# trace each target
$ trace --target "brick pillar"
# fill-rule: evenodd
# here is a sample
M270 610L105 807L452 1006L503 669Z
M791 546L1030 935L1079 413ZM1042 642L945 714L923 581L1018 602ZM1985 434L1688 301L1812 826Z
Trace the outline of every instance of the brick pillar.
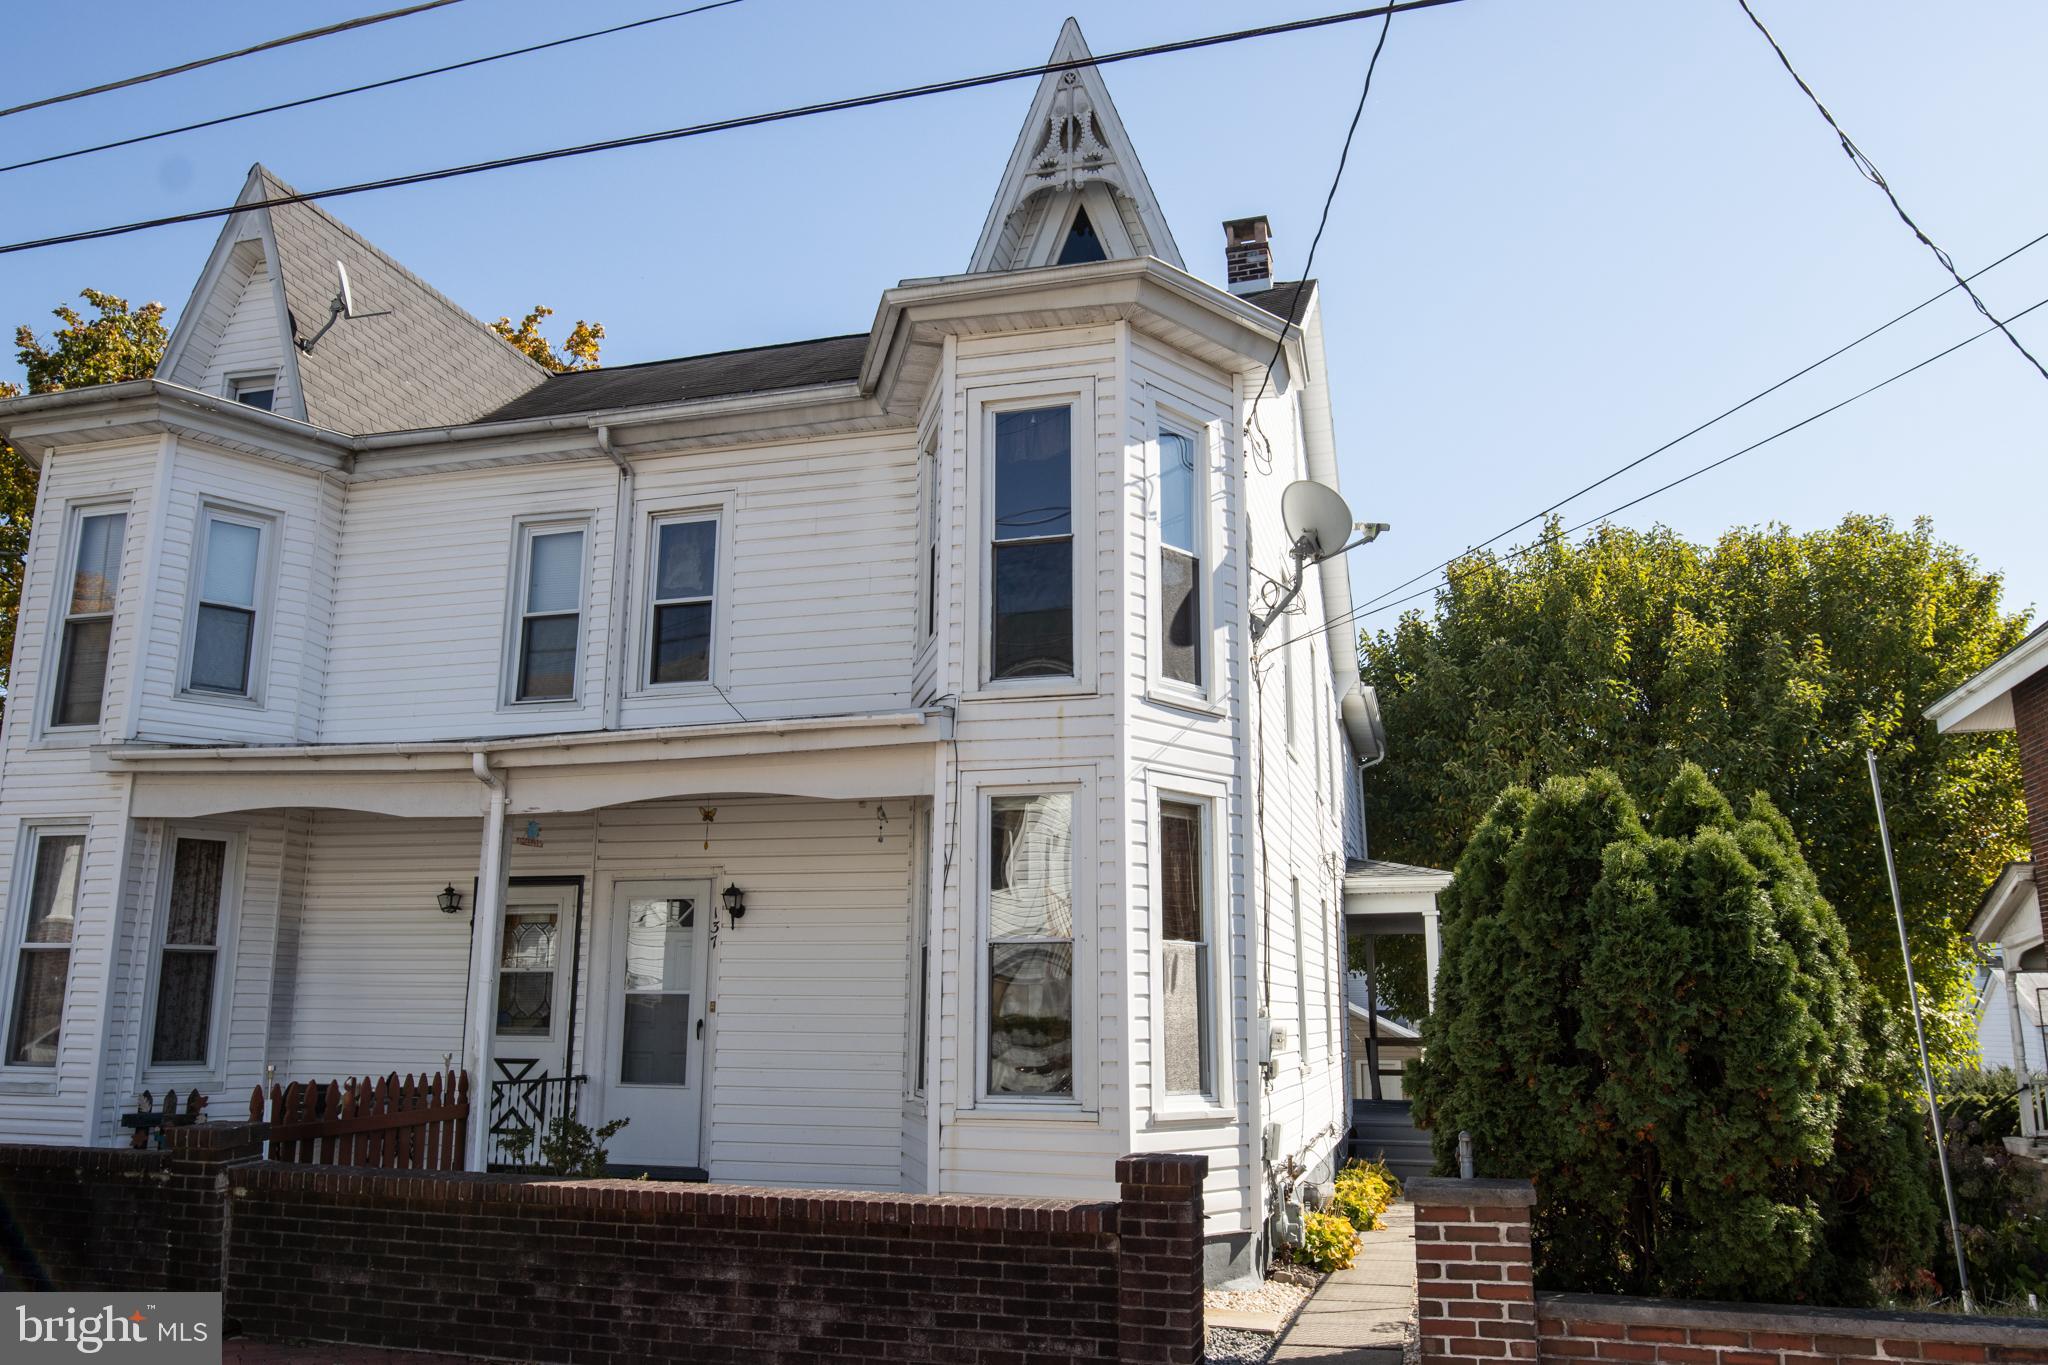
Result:
M167 1290L224 1291L230 1166L261 1160L267 1125L241 1122L197 1124L167 1129L170 1157L166 1186L178 1195L166 1229L168 1240Z
M1493 1365L1501 1360L1536 1361L1538 1354L1530 1238L1530 1210L1535 1198L1534 1186L1525 1181L1422 1178L1406 1182L1406 1195L1413 1202L1421 1349L1424 1365Z
M1115 1164L1121 1199L1117 1210L1119 1365L1198 1365L1204 1356L1203 1185L1209 1158L1198 1155L1126 1155Z
M2044 930L2048 936L2048 856L2048 670L2043 670L2015 685L2011 694L2020 757L2029 836L2034 859L2036 899Z

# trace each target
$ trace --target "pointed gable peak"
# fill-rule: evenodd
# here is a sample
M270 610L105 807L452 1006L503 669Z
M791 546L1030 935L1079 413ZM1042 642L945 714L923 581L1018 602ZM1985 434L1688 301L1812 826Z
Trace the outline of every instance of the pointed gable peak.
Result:
M1182 260L1098 68L1091 64L1047 72L1041 79L969 265L970 273L1011 270L1097 259L1154 256L1181 267ZM1047 64L1089 63L1093 57L1074 18L1067 18Z

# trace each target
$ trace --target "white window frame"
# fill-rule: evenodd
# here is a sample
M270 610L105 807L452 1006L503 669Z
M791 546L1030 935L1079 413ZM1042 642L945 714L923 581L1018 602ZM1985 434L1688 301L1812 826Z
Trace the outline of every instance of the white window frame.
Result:
M157 884L153 898L153 919L138 1059L145 1081L224 1085L230 1011L233 994L246 837L241 831L215 826L178 824L165 827L160 845ZM156 1012L165 954L190 950L166 946L177 840L188 839L225 843L220 904L216 926L215 965L206 1057L202 1063L154 1063Z
M1036 1119L1099 1122L1101 1117L1097 1077L1098 977L1095 944L1096 889L1093 850L1097 841L1092 769L1054 767L1035 770L962 770L959 799L969 803L960 866L963 886L973 888L966 947L972 967L959 973L960 1018L972 1027L960 1037L961 1050L970 1052L971 1087L957 1111L956 1119ZM988 870L986 866L992 797L1057 793L1072 795L1074 840L1073 1012L1074 1084L1071 1096L989 1095L988 1090Z
M224 396L230 400L258 411L276 412L279 372L272 370L230 374L226 377L224 385ZM242 403L242 393L268 388L272 395L271 405L266 409Z
M1145 798L1153 849L1157 847L1160 807L1165 803L1192 805L1202 812L1202 861L1205 927L1209 949L1211 1092L1204 1094L1169 1094L1165 1087L1165 1038L1159 1020L1157 983L1164 981L1164 890L1163 857L1149 857L1149 978L1156 985L1145 1007L1150 1024L1151 1124L1234 1122L1236 1117L1233 1038L1234 999L1231 989L1231 930L1223 897L1229 871L1223 848L1224 822L1220 816L1228 791L1225 783L1177 771L1155 769L1147 772Z
M1147 529L1147 610L1146 637L1151 643L1147 673L1148 693L1152 699L1219 715L1215 702L1218 670L1215 580L1217 575L1216 491L1219 479L1216 452L1220 447L1219 424L1166 403L1154 403L1149 415L1145 465L1151 492ZM1164 675L1165 645L1160 593L1163 589L1164 521L1163 489L1165 448L1161 431L1170 431L1195 441L1194 504L1197 609L1200 615L1198 655L1201 681L1196 685Z
M67 961L64 994L59 1008L60 1028L57 1059L47 1066L10 1061L14 1015L21 983L21 958L24 951L57 951L56 945L28 945L24 942L33 891L35 863L43 838L79 837L82 841L78 881L74 889L72 937L62 950L75 957L84 909L83 893L91 851L91 830L89 822L58 820L23 820L18 833L6 913L4 976L0 976L0 1077L12 1082L27 1082L35 1090L54 1090L63 1062L63 1022L68 1014L70 982L75 961Z
M642 513L637 531L643 546L639 610L635 613L636 639L628 652L633 667L631 696L685 696L699 693L708 694L728 684L727 661L728 603L732 582L732 500L727 497L714 501L664 507ZM653 635L659 567L659 530L664 525L688 522L709 522L714 525L716 537L711 598L710 655L706 679L659 683L649 681L653 658Z
M919 534L917 623L914 636L920 653L937 639L937 609L939 594L939 557L941 550L937 435L934 429L920 441L918 466Z
M594 516L584 513L524 517L514 523L500 679L500 710L572 710L583 705L586 656L590 631L590 582L594 551ZM578 627L571 696L527 699L519 698L519 677L523 651L525 608L530 585L530 555L532 542L537 536L578 530L583 535L576 610Z
M1094 481L1097 460L1095 432L1095 389L1093 377L1080 376L968 389L967 505L977 508L975 553L968 557L968 599L976 603L977 636L971 648L975 671L968 699L1091 694L1095 691L1094 614L1098 569L1095 550ZM999 413L1064 405L1069 406L1072 429L1070 440L1070 511L1072 524L1074 675L995 680L990 677L993 617L994 447L995 418Z
M102 682L101 716L91 724L59 724L53 719L64 668L64 628L75 618L68 608L77 570L77 558L82 542L82 522L93 516L120 514L130 519L124 525L110 625L107 672L111 677L113 661L113 625L118 625L122 603L119 579L126 575L128 534L133 524L133 504L125 498L116 500L89 500L66 505L58 563L59 572L51 603L49 633L43 656L49 662L42 672L48 680L46 694L30 707L36 716L35 734L57 737L98 735L106 719L109 696L106 678ZM86 613L82 616L96 616L100 613Z
M276 580L275 561L283 516L277 512L208 499L200 502L193 525L192 570L188 589L178 677L180 699L211 704L261 709L264 704ZM239 693L194 688L190 681L209 542L208 525L215 520L251 527L259 532L253 600L249 664L245 692Z
M1111 195L1106 186L1088 185L1070 196L1063 212L1043 218L1031 243L1019 260L1026 266L1052 267L1063 249L1080 209L1086 206L1091 225L1103 246L1107 260L1127 259L1138 254Z
M1305 1070L1309 1064L1309 977L1306 958L1306 927L1303 911L1301 885L1299 876L1290 876L1289 882L1293 937L1293 952L1296 982L1296 1014L1297 1034L1295 1046L1300 1066Z
M931 1017L929 954L934 946L931 934L932 905L930 864L936 816L931 801L919 801L913 805L910 846L910 919L906 973L908 979L904 1094L913 1104L922 1105L929 1095L931 1063L935 1060L933 1032L937 1021Z

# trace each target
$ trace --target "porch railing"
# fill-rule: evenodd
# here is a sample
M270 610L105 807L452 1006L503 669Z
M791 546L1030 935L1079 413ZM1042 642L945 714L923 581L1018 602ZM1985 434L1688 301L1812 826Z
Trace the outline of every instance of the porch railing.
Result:
M534 1170L544 1167L541 1145L556 1119L578 1119L585 1075L555 1077L545 1076L498 1079L491 1082L488 1140L490 1166L495 1169Z
M2031 1139L2048 1137L2048 1077L2022 1073L2020 1079L2020 1124L2022 1136Z
M352 1078L345 1081L273 1083L267 1098L261 1085L251 1094L250 1121L268 1123L269 1158L274 1161L415 1170L461 1170L464 1166L470 1103L468 1073L451 1071L440 1074Z

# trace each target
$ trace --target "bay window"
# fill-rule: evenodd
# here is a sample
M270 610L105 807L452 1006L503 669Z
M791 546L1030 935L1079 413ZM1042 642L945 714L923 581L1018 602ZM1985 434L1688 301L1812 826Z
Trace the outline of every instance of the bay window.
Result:
M17 910L20 926L15 942L12 1004L10 1011L5 1061L12 1066L54 1067L57 1059L70 954L76 924L85 833L35 830L27 836L23 853L29 876L15 875L15 885L22 888L23 903Z
M79 514L74 523L67 594L63 599L61 633L50 723L53 727L97 725L100 720L126 523L125 511L90 511Z
M168 883L161 918L150 1065L206 1067L212 1059L214 1022L220 974L224 902L229 866L229 841L223 837L174 835Z
M202 514L198 561L196 606L192 622L186 686L189 691L228 697L251 697L254 693L254 666L262 627L260 599L270 523L264 519L208 508Z
M984 919L987 960L987 1093L993 1097L1073 1097L1075 1093L1074 1018L1075 872L1071 850L1075 797L1070 791L989 797Z
M1167 799L1158 805L1161 964L1158 1023L1163 1035L1164 1091L1169 1096L1214 1096L1216 1092L1213 1041L1210 886L1205 857L1204 807L1187 802Z
M1201 584L1203 564L1203 506L1197 437L1185 431L1164 427L1158 431L1160 518L1159 578L1156 596L1160 606L1160 675L1165 679L1199 688L1204 684L1204 628Z

